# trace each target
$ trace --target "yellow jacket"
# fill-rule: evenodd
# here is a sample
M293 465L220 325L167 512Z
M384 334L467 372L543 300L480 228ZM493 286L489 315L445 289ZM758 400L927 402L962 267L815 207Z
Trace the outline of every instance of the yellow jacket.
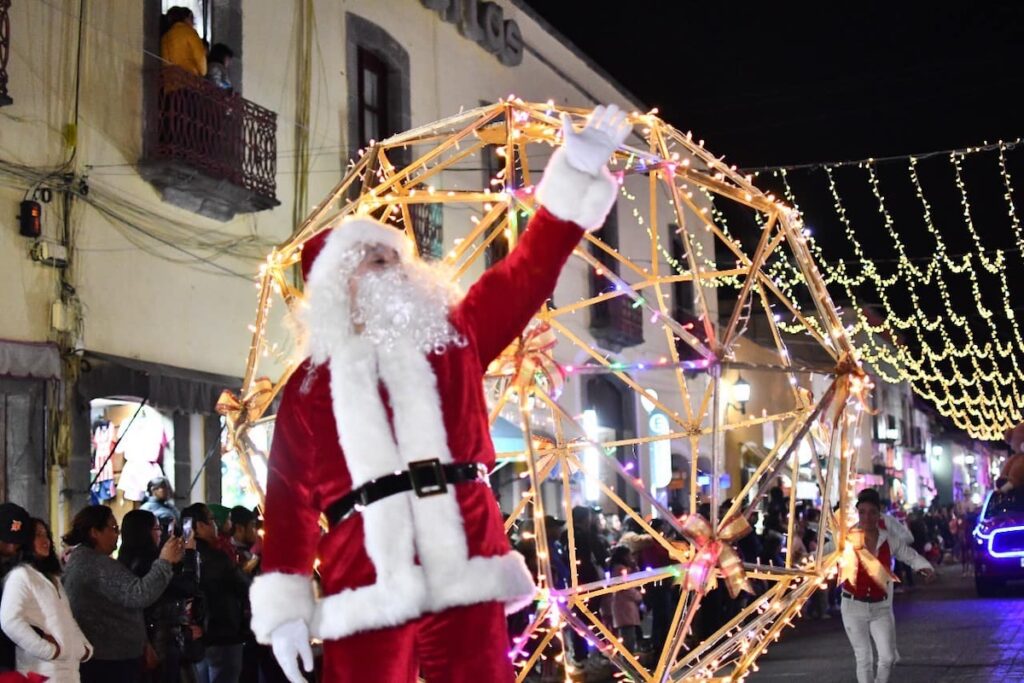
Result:
M184 22L177 22L165 33L161 40L161 57L167 62L183 69L199 77L205 76L207 72L207 65L205 48L196 30Z

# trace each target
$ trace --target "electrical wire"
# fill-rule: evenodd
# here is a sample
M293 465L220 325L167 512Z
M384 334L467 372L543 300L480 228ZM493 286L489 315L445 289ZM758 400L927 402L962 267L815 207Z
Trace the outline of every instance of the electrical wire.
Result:
M1009 152L1022 144L1022 137L1009 142L985 143L981 145L963 148L939 150L922 153L907 154L855 160L820 162L813 162L801 164L756 167L739 169L741 173L748 173L759 174L765 172L777 171L834 169L843 167L871 165L899 161L905 162L913 159L918 161L938 156L964 155L1001 149Z

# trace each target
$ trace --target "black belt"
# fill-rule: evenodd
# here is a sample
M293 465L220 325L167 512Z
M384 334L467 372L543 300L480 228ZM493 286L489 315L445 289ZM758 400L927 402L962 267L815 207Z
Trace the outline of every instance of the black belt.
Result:
M858 597L843 590L842 595L843 598L849 599L860 602L869 603L877 603L885 601L887 598L887 596L879 597Z
M324 512L331 526L336 525L364 507L389 496L408 491L414 491L418 497L426 497L446 493L448 486L464 482L483 481L487 480L487 469L485 465L474 462L442 465L438 459L410 462L407 471L397 472L365 483L331 504Z

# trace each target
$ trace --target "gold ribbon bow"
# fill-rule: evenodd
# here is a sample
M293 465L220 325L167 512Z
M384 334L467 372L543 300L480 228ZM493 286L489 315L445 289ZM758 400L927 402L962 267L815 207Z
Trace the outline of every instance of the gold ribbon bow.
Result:
M240 399L232 392L228 390L223 390L216 404L217 412L226 417L233 431L242 422L249 424L260 418L274 398L274 388L272 382L265 376L254 381L253 385L244 398Z
M864 547L864 530L854 528L848 532L840 561L840 583L847 582L851 585L855 584L859 567L863 567L870 579L882 589L887 590L890 582L899 580L879 559Z
M745 516L737 515L722 521L719 525L717 533L713 533L710 523L700 514L692 514L687 517L682 526L683 533L694 545L696 549L694 557L686 571L685 586L688 590L696 590L705 593L714 586L714 582L707 580L711 571L717 566L724 579L727 590L732 598L736 598L741 591L754 592L746 576L742 560L730 544L743 537L752 530Z
M856 360L850 353L846 351L840 358L834 370L836 377L835 383L836 388L829 407L821 413L821 421L825 424L830 423L834 429L843 413L844 408L847 402L852 396L868 414L876 415L877 411L871 408L869 397L873 385L870 379Z
M550 325L544 321L532 326L504 350L488 369L488 375L505 377L519 393L532 391L535 385L541 385L552 399L557 399L563 389L565 378L565 370L554 360L553 352L557 339Z

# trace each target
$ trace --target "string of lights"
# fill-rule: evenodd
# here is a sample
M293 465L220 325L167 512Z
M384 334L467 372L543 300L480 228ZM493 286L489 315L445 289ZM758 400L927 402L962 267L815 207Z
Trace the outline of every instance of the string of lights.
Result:
M807 241L824 273L827 284L839 290L852 304L853 320L846 329L858 338L861 357L872 365L879 376L890 382L909 381L917 393L934 403L940 412L973 435L983 438L1000 438L1003 429L1022 420L1020 382L1024 382L1017 354L1024 352L1024 342L1015 316L1008 284L1006 249L986 249L975 223L962 166L963 159L970 154L996 151L1008 216L1018 250L1024 241L1013 197L1012 181L1006 162L1006 152L1019 146L1019 140L944 153L951 166L966 233L976 249L954 258L936 224L917 171L920 160L939 154L905 156L908 175L921 206L923 224L936 245L930 257L911 258L883 193L876 169L877 160L859 161L895 254L895 269L883 274L877 265L880 260L868 258L842 198L834 171L840 164L804 167L825 172L836 218L855 258L829 262L813 238ZM792 298L803 276L783 257L771 261L767 270L778 286ZM949 276L965 279L978 314L970 314L954 304ZM881 319L873 324L867 319L862 302L865 288L877 296ZM787 178L788 168L773 169L770 176L782 183L786 201L798 209L799 205ZM989 279L1000 293L1000 302L989 302L983 294L982 277ZM923 305L920 291L924 286L931 296L937 290L940 309ZM909 296L912 312L900 315L894 303L905 303ZM976 339L978 318L985 333L983 344ZM779 326L790 332L805 331L784 321Z

